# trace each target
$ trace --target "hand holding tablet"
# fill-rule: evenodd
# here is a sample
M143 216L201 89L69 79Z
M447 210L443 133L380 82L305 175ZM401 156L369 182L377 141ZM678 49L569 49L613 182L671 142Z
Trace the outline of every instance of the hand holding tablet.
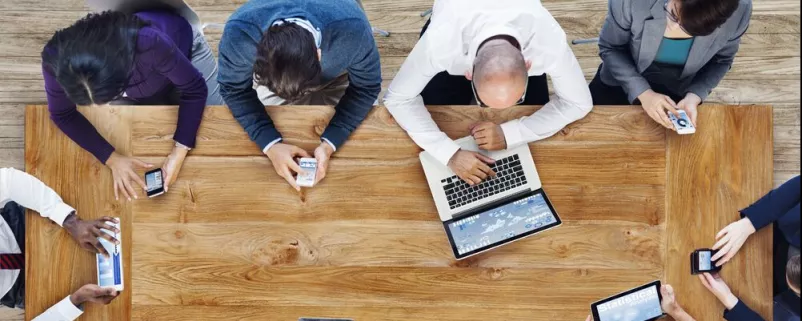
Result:
M664 315L661 304L662 296L660 291L662 283L658 280L653 282L593 303L591 306L592 315L595 321L650 321L658 319Z

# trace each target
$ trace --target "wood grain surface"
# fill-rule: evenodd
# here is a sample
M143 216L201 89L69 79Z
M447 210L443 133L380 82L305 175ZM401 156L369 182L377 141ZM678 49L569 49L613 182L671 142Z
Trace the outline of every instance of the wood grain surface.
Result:
M28 108L26 115L26 171L38 178L57 192L65 202L75 208L78 215L84 219L93 219L105 216L119 217L121 221L123 253L131 253L132 247L131 230L131 204L115 202L110 188L112 180L109 170L68 138L49 119L47 108ZM30 320L84 285L97 282L95 255L78 247L66 231L50 221L41 219L38 214L29 211L26 224L26 320ZM84 113L101 134L121 153L126 153L130 148L130 127L133 108L108 108L99 113ZM122 293L115 303L106 307L87 305L85 316L91 320L130 320L131 301L130 290ZM131 255L124 255L125 289L131 289Z
M591 302L649 281L673 276L667 267L687 273L687 267L669 253L686 251L666 242L675 235L667 229L689 219L670 202L683 202L667 194L683 183L665 179L674 167L666 158L695 159L713 152L729 156L714 159L727 162L733 155L728 149L750 144L771 155L771 137L766 140L740 135L741 139L671 152L671 147L684 140L654 124L638 107L597 107L587 117L565 128L552 138L529 145L546 190L564 221L562 227L462 261L454 260L432 201L417 156L419 149L394 122L385 108L377 107L332 160L329 176L319 185L298 194L276 176L269 161L247 137L225 107L207 107L196 147L187 159L176 183L165 196L126 203L113 202L109 171L65 137L49 121L45 105L27 108L26 169L52 186L85 217L121 214L125 233L127 280L125 295L107 307L89 307L85 320L294 320L301 316L337 316L368 320L584 320ZM29 251L29 285L49 289L28 293L28 320L84 283L95 281L92 255L81 250L56 225L30 219L28 248L57 248L57 265L42 264L52 251ZM159 165L169 150L177 114L175 107L80 108L117 149ZM332 114L330 106L289 106L267 108L288 141L311 150ZM465 135L470 124L482 120L501 122L535 112L539 107L520 106L502 111L465 107L435 107L430 110L441 128L454 139ZM772 134L770 107L750 107L768 112L746 113L740 107L704 106L703 117L728 119L721 125L693 136L706 141L723 137L720 132L753 130ZM742 174L771 187L771 158L755 176L749 167L739 167ZM747 193L719 196L722 202L733 196L748 204L756 190ZM687 309L701 312L704 301L684 300ZM701 222L712 231L720 221Z
M669 136L667 149L666 220L666 282L673 284L679 298L684 298L685 309L698 320L712 320L719 319L724 308L704 287L696 277L689 274L689 254L695 249L713 247L716 233L729 224L741 218L738 211L751 204L771 190L772 160L772 129L772 112L770 106L714 107L700 108L700 117L717 120L714 125L701 128L696 134L687 136ZM758 312L767 320L772 320L772 228L765 228L752 235L734 258L723 267L721 274L736 295L746 304Z

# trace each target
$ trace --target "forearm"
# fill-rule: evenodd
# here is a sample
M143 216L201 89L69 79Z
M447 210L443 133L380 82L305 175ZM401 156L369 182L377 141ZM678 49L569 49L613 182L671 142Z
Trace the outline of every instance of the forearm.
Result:
M724 312L723 316L726 320L731 321L765 321L762 317L737 298L732 295L728 298L720 299L727 309Z
M380 82L364 86L350 84L344 95L336 107L336 111L324 133L321 136L333 144L335 148L339 148L347 139L351 134L364 120L372 109L381 89Z
M38 179L24 172L11 168L0 169L0 201L9 200L13 201L24 207L38 212L43 217L51 219L57 224L62 225L69 214L75 212L73 208L64 203L58 194Z
M755 229L760 229L775 221L780 217L799 204L800 200L800 176L796 176L776 189L771 191L765 195L756 202L745 209L741 210L741 216L749 219L753 225Z
M176 130L173 137L175 141L187 147L191 148L195 148L197 134L202 120L205 109L205 97L201 100L184 100L183 97L179 109Z
M273 122L267 113L264 106L258 98L255 90L251 89L247 89L231 88L221 83L221 93L233 116L243 128L252 140L259 146L260 150L265 148L269 144L277 139L281 139L281 135L275 127Z
M76 319L82 315L83 311L76 306L72 301L70 295L40 315L33 319L33 321L71 321Z
M686 93L693 93L700 97L703 102L706 99L712 91L719 83L730 69L731 67L732 61L724 62L716 62L718 63L711 62L700 70L695 76L694 79L689 87L686 91Z
M105 163L108 158L115 150L113 146L108 141L104 139L92 124L76 109L64 111L57 111L51 110L51 119L63 133L82 148L90 153L102 163Z
M630 102L634 101L639 95L650 88L648 81L642 76L638 70L637 65L632 56L629 48L630 38L631 18L623 8L613 7L614 2L610 0L609 14L604 24L600 33L599 44L599 54L605 67L604 69L609 71L612 77L619 82L626 92ZM620 5L619 0L614 3ZM617 18L613 16L617 14Z

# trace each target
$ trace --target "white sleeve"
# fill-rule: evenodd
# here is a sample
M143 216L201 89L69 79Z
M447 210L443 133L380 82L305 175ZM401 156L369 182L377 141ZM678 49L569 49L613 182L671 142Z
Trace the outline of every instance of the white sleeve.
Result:
M62 225L67 216L76 210L64 203L58 194L35 177L21 171L11 168L2 168L0 171L0 204L4 203L8 201L13 201L26 208L39 212L42 217L48 218L60 225Z
M547 138L553 135L569 124L586 116L594 106L586 79L576 58L567 43L547 69L547 73L550 77L556 94L545 106L530 116L509 121L501 125L508 147L511 147Z
M400 126L404 129L416 144L431 154L443 164L447 164L453 155L459 150L459 146L443 132L439 128L424 105L421 93L430 80L443 69L437 67L433 64L427 39L426 32L415 46L402 65L389 87L384 100L384 104Z
M46 311L32 320L33 321L72 321L76 319L82 315L83 311L74 305L73 305L68 296L58 303L50 308Z

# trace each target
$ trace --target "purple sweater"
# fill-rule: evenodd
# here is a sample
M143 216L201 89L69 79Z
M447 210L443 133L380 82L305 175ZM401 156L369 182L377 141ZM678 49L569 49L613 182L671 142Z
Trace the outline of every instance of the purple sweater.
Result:
M176 88L180 93L179 109L177 129L174 134L174 140L188 147L194 147L197 133L205 106L208 88L203 77L190 61L194 33L189 24L185 19L175 14L163 11L146 11L135 14L141 19L149 21L151 25L143 28L138 32L137 49L129 86L125 91L127 98L136 101L152 101L161 97L167 97ZM84 149L90 152L100 161L105 163L115 148L103 138L86 118L76 109L76 105L70 100L50 70L43 66L43 74L49 109L53 121L66 135ZM56 50L51 47L44 50Z

